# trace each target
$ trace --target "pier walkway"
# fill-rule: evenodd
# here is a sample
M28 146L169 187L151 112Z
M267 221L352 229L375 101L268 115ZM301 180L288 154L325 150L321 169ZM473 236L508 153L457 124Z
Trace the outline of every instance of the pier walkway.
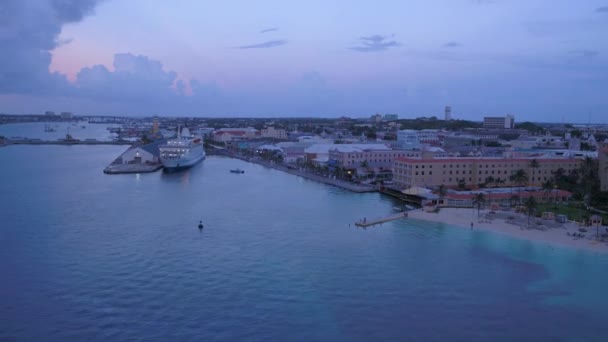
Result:
M400 213L386 217L368 221L365 219L357 222L354 224L358 227L366 228L367 227L379 224L386 222L392 221L407 217L407 212L400 212Z

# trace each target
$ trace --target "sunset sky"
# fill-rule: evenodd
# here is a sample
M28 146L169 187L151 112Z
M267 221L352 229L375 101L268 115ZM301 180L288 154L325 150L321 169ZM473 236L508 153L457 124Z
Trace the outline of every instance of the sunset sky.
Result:
M386 1L295 1L273 0L250 1L144 0L2 0L0 6L0 113L39 113L48 110L93 114L209 116L369 116L375 113L398 113L401 119L442 114L444 105L451 105L456 118L480 120L483 115L515 114L517 121L608 122L608 1L472 0Z

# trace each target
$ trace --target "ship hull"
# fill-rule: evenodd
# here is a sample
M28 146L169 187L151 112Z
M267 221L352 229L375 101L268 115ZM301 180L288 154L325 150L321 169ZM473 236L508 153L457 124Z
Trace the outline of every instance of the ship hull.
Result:
M192 167L203 161L206 158L205 153L200 156L189 160L161 160L163 167L163 171L170 173L179 171L187 169Z

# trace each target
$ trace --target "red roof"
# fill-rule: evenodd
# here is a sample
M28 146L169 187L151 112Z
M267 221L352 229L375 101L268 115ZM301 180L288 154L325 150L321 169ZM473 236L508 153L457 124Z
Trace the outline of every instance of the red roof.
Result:
M446 163L444 162L459 163L492 162L530 162L533 158L467 158L433 158L425 159L415 158L399 157L394 160L405 162L414 163ZM576 162L582 162L582 159L551 158L539 158L535 159L540 163L547 163L545 162L553 163Z
M509 199L513 196L520 196L521 198L534 197L546 197L550 198L559 197L569 197L573 194L564 190L560 190L547 192L541 191L522 191L521 193L515 189L512 193L486 193L482 191L486 199L494 200L503 199ZM462 200L471 199L475 197L477 193L458 193L454 194L450 193L445 196L446 198L451 199L457 199Z
M216 135L230 134L233 135L239 135L239 136L247 134L243 131L219 131L214 133Z

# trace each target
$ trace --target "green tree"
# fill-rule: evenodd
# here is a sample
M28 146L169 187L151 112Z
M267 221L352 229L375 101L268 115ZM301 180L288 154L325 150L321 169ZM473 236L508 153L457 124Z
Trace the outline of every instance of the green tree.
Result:
M519 169L513 174L509 177L509 180L513 183L514 183L518 186L519 196L521 200L521 187L527 184L528 182L528 176L526 172L522 169Z
M530 224L530 217L534 212L537 206L537 203L534 197L530 196L529 196L524 203L524 205L525 205L528 218L528 227Z
M553 190L555 186L553 180L550 179L544 182L543 181L542 187L544 194L544 201L547 202L546 198L548 197Z
M486 201L485 196L483 193L479 192L480 193L476 193L473 199L473 205L476 206L477 206L478 212L478 218L480 215L480 211L481 207Z
M438 189L438 193L441 200L443 202L444 199L446 194L447 194L447 190L445 186L446 185L441 184Z

